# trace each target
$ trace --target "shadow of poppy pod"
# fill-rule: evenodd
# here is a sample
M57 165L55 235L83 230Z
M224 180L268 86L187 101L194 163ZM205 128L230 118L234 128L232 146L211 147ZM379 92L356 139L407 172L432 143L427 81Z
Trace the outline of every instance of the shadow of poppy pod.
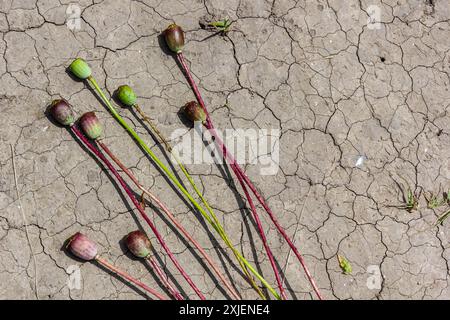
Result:
M103 131L103 128L99 120L96 116L94 112L88 112L84 114L83 114L79 121L80 126L83 131L88 138L95 140L100 137Z
M130 86L126 85L121 85L117 90L117 97L121 103L129 107L134 106L136 102L136 95Z
M187 118L193 122L202 121L200 122L205 123L206 119L206 115L204 111L200 105L196 102L194 101L190 101L192 102L188 102L183 108L183 111Z
M137 231L130 232L125 238L125 242L128 248L133 255L139 258L144 258L148 257L151 253L152 247L151 243L148 237L141 231L137 230Z
M86 79L91 76L92 72L91 69L85 60L81 59L82 58L77 58L70 64L69 68L72 73L78 78L83 80Z
M57 99L59 100L54 100L51 104L49 111L54 120L58 122L60 124L64 126L72 126L75 121L73 110L65 99Z
M176 53L180 53L181 52L183 48L185 43L184 36L184 32L181 27L175 24L172 24L163 32L166 43L170 50Z
M88 261L92 260L96 258L98 252L96 243L91 240L83 234L78 232L70 238L68 243L66 247L72 254L79 258L83 260Z

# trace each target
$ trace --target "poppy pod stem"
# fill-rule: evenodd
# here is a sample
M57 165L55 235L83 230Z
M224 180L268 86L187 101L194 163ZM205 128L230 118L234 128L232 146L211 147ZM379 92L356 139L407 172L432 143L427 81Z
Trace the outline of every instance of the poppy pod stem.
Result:
M242 178L234 165L232 165L232 168L235 173L248 201L251 208L252 213L257 225L258 230L260 234L262 242L271 265L279 288L282 299L287 300L287 296L285 290L283 286L283 281L282 281L276 264L271 250L268 244L260 219L255 206L252 199Z
M213 129L213 135L216 139L216 143L219 145L219 149L224 151L224 155L235 168L236 175L240 176L242 179L248 186L268 214L273 223L288 244L291 249L294 253L301 265L311 285L319 300L324 300L317 285L306 264L305 260L292 241L286 233L284 229L280 224L270 208L267 204L264 199L250 180L237 163L233 156L229 153L214 128Z
M168 207L152 193L142 186L135 176L133 174L111 151L103 142L99 141L98 144L103 150L117 165L133 182L143 193L150 197L152 201L158 205L167 216L169 219L188 240L198 249L200 253L204 258L229 291L230 294L237 300L241 299L239 295L233 287L229 282L222 274L220 270L205 250L191 235L181 224L175 217Z
M171 294L176 300L185 300L183 296L173 287L168 278L166 274L164 273L159 264L154 257L150 255L150 256L146 257L145 259L146 263L150 265L150 266L156 273L163 283L164 285Z
M97 256L94 260L101 265L114 273L115 273L130 282L140 287L146 291L157 297L157 298L161 300L165 300L167 299L155 290L149 287L140 281L132 277L123 271L119 269L104 259Z
M172 153L172 147L170 144L160 131L153 122L152 119L147 116L139 106L138 104L135 104L134 107L138 113L142 118L148 124L152 130L156 135L160 141L165 146L166 150L170 153Z
M204 296L181 266L176 258L168 247L160 234L151 220L145 212L141 206L136 198L120 175L114 167L104 155L97 149L94 146L78 129L76 126L69 127L73 133L83 142L94 155L104 163L113 174L119 183L143 218L152 230L161 245L166 252L173 263L183 276L188 283L197 294L201 300L205 300Z
M248 177L242 170L232 155L228 151L222 140L221 140L211 122L209 122L206 126L210 131L215 138L215 142L218 146L218 148L228 163L230 163L236 175L239 180L243 180L251 190L257 199L266 211L268 214L271 220L290 247L296 256L303 268L307 277L317 296L321 301L323 298L318 287L317 286L314 279L311 274L302 255L300 253L276 218L271 210ZM247 200L249 197L248 192L247 194Z
M270 247L268 245L266 237L258 214L256 208L250 195L247 190L245 183L237 170L235 165L231 163L231 167L236 175L239 182L244 192L251 209L254 218L267 255L271 264L277 282L280 290L281 296L283 299L287 299L286 293L284 289L282 281ZM206 122L204 118L205 114L202 109L200 105L195 101L191 101L186 104L183 109L186 115L190 120L195 121L200 121L204 124ZM222 150L221 153L226 155L226 150Z
M149 117L145 114L136 103L134 106L136 110L146 123L147 122L160 140L162 144L164 144L168 152L172 154L185 176L188 180L195 191L204 204L213 220L216 225L221 228L220 224L214 212L211 208L201 192L196 185L194 181L187 170L184 166L179 158L176 153L172 153L172 147L162 135L160 131L156 127ZM242 267L247 277L260 296L265 300L265 296L256 284L252 279L245 266L241 264L241 268ZM222 238L228 238L223 229L221 230L217 230L222 232ZM238 295L232 289L232 294L238 299L240 299ZM228 288L231 289L231 287L227 285ZM238 256L235 257L239 260ZM202 109L199 110L202 111Z
M206 124L208 124L211 122L209 114L203 99L198 88L194 79L187 64L183 53L179 51L176 55L177 58L182 67L185 74L192 89L196 98L206 115Z
M269 291L273 293L275 297L279 298L279 296L276 292L270 285L232 244L221 225L218 221L212 219L185 188L176 177L161 161L151 150L148 146L142 139L127 123L118 113L109 100L105 95L92 75L86 78L89 83L93 86L95 90L100 96L107 107L116 120L120 123L137 142L142 148L182 193L212 226L219 234L226 244L232 251L241 267L251 283L252 281L246 268L259 279ZM259 294L263 299L265 298L260 289ZM258 288L253 281L252 286L257 290Z
M184 55L181 51L175 55L181 65L190 85L193 90L197 100L198 101L206 116L204 123L207 128L214 128L210 118L209 114L199 90L192 76L189 68L185 60ZM267 253L276 277L280 290L282 297L286 300L286 294L284 291L278 271L274 261L273 256L265 240L263 240L265 248ZM255 219L256 220L261 237L265 239L264 231L262 229L257 212L252 207L252 212ZM249 280L252 284L255 289L257 289L256 285L250 277ZM249 204L253 204L252 200L248 197ZM274 295L279 299L282 298L277 294ZM243 183L240 184L243 188L245 187ZM238 175L239 182L242 182Z
M223 155L225 159L229 159L229 163L234 165L239 175L236 173L238 179L242 179L248 186L252 192L268 214L278 230L283 237L294 252L297 258L302 266L309 281L318 298L322 300L323 298L302 256L288 236L283 228L280 224L271 210L250 180L230 154L228 153L226 148L216 132L205 103L197 86L193 78L189 68L185 60L183 52L178 52L176 56L181 66L196 97L196 98L206 115L205 127L210 130L215 138L216 143L222 142L218 149L225 153Z

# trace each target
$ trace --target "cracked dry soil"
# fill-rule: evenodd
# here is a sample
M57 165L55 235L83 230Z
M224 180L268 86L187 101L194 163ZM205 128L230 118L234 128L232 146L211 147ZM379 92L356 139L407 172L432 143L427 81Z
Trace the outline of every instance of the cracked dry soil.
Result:
M137 226L128 204L119 195L109 175L87 154L65 129L52 124L43 112L54 98L66 97L78 113L95 110L105 125L105 141L145 184L161 197L222 267L246 299L257 296L239 274L235 266L209 238L203 226L85 85L70 78L64 69L77 56L87 59L102 87L111 93L124 82L135 88L144 110L152 116L166 135L183 126L177 115L180 106L194 97L173 57L161 50L157 35L174 20L186 30L186 55L218 128L280 128L280 168L276 175L259 176L257 165L245 168L303 254L326 299L449 299L449 220L441 226L431 227L443 209L430 210L421 196L418 210L410 212L391 206L401 203L402 191L396 182L401 175L415 189L437 193L450 188L450 1L398 0L301 1L287 0L1 0L0 5L0 111L0 298L41 299L143 299L144 295L91 264L78 262L61 250L64 240L80 229L98 242L103 256L155 288L161 289L141 261L132 260L119 241ZM245 203L225 183L217 166L189 165L189 169L202 187L236 244L273 285L275 281ZM209 299L226 297L194 255L154 211L147 209L189 274ZM285 271L289 293L298 300L315 298L298 262L291 257ZM235 21L228 35L207 38L211 33L198 27L204 16L228 17ZM269 241L279 265L284 267L289 250L261 210ZM162 158L162 153L130 111L122 109L121 113ZM343 275L335 255L343 255L352 263L352 275ZM69 274L79 266L81 278L80 286L68 286ZM80 12L79 28L71 31L65 21ZM381 270L380 287L367 285L374 270ZM10 144L14 149L20 202L16 193ZM381 18L377 26L367 25L374 5ZM171 274L191 296L179 274L171 267ZM25 224L31 237L32 252L27 242ZM70 3L76 4L75 12L66 10ZM363 164L354 166L360 156L365 156ZM28 219L23 220L21 208Z

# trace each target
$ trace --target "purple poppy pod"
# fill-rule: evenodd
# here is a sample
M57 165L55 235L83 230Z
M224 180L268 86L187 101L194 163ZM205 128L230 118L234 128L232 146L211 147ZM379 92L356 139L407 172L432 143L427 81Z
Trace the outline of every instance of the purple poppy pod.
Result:
M177 25L174 23L169 26L163 33L166 43L170 50L176 53L180 53L181 52L183 48L185 43L184 36L184 32L181 27Z
M60 124L66 126L72 126L75 121L73 110L65 99L57 99L52 102L49 111L55 121L56 121Z
M91 240L86 236L79 232L78 232L70 238L66 248L68 248L72 254L79 258L83 260L88 261L92 260L96 258L98 252L96 243Z
M141 231L138 230L136 231L131 232L126 236L125 241L127 246L130 251L134 255L139 258L145 258L149 256L151 254L152 246L150 241L146 234Z
M81 129L82 129L86 136L90 138L91 139L95 140L100 137L103 131L103 127L100 122L95 113L93 112L86 112L88 113L83 114L79 121Z
M200 121L205 124L206 119L206 115L204 111L200 105L196 102L194 101L190 101L192 102L188 102L183 108L183 111L188 119L194 122L199 121Z

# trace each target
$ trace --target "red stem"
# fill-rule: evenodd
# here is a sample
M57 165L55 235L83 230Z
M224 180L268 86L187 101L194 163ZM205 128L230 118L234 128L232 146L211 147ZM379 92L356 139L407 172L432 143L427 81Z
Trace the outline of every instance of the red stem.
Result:
M287 296L285 291L283 285L277 266L276 266L272 252L268 245L267 241L260 219L255 206L251 197L240 174L235 165L232 164L231 166L237 177L243 190L248 201L259 231L266 253L268 257L276 278L281 295L284 300L287 300Z
M190 278L188 274L184 270L179 263L159 233L155 226L140 205L138 201L133 194L125 182L117 171L112 165L108 159L97 149L93 145L76 127L74 124L71 128L72 132L88 147L90 151L96 155L108 168L114 175L121 186L140 213L142 217L147 223L150 227L157 238L161 245L169 256L173 263L196 293L201 300L206 300L203 295Z
M178 300L184 300L184 298L172 285L167 277L167 276L162 270L157 261L152 257L149 257L145 259L147 263L149 263L153 269L157 274L158 275L165 286L174 298Z
M262 240L266 253L268 257L276 279L281 295L284 300L287 300L287 296L283 286L283 284L277 267L271 250L267 242L267 239L265 235L263 227L255 206L251 197L248 191L244 181L235 163L232 163L230 166L235 174L245 194L247 200L250 206L252 213L257 225L258 231ZM221 151L222 155L227 154L227 150L222 142L222 148L225 149ZM212 122L206 125L208 126L212 126Z
M206 124L212 127L213 127L212 121L211 120L207 109L202 97L196 84L192 76L189 68L185 60L184 55L182 52L178 52L176 56L177 57L180 64L181 64L185 74L191 87L195 94L196 98L202 107L206 115Z
M166 300L166 298L153 289L149 287L143 283L127 274L105 260L99 257L94 258L99 264L104 266L105 267L109 270L119 275L130 282L140 287L146 291L157 297L158 299L162 300Z
M267 243L267 241L260 219L253 202L241 177L237 168L232 164L231 166L237 177L243 190L250 205L253 216L257 224L258 230L273 270L282 296L285 301L287 298L279 273L274 260L273 255ZM197 99L202 107L206 115L206 128L214 128L208 112L205 106L205 104L192 76L186 63L184 56L181 51L181 53L177 54L180 63L183 67L193 90ZM224 153L222 150L222 154L227 154L226 149Z
M214 127L208 127L208 124L207 127L215 138L215 142L216 142L224 157L231 165L235 167L240 176L252 191L255 196L266 211L279 232L280 232L296 256L303 268L307 277L317 296L320 300L324 300L308 268L307 267L303 257L300 253L276 218L273 213L257 190L253 184L242 170L232 155L228 151L226 147L223 142L218 135Z
M184 72L188 79L190 85L199 103L203 109L207 117L205 125L211 132L215 138L215 142L219 145L219 150L225 154L222 154L228 163L235 165L240 175L269 215L272 221L275 225L277 229L282 235L296 256L303 268L307 277L317 296L320 300L324 300L312 276L308 269L302 256L288 236L282 226L278 222L273 213L248 177L243 171L232 155L228 153L227 149L217 134L205 104L187 65L182 52L181 52L176 55L184 70Z
M236 292L231 284L225 278L221 273L219 269L212 259L203 248L189 233L181 224L175 217L166 205L161 201L153 194L143 187L137 179L133 174L112 152L103 142L99 141L98 140L98 144L103 150L122 170L133 182L137 187L147 195L165 212L167 216L170 220L180 231L199 251L203 257L208 263L216 274L221 280L225 286L229 289L231 295L237 300L241 299L237 292Z
M274 273L281 295L284 300L287 300L287 296L277 267L271 250L267 242L263 227L255 206L246 186L241 174L236 165L236 163L231 163L231 167L237 178L245 194L247 200L249 204L254 218L267 255ZM228 152L224 144L220 141L219 141L222 155L225 156ZM206 125L211 129L212 122Z
M284 229L279 223L272 211L266 203L253 184L242 170L238 165L237 168L242 177L252 191L255 196L266 211L269 215L272 221L275 225L278 230L282 235L296 256L302 266L309 281L319 300L324 300L309 270L303 257L299 251L286 233Z

